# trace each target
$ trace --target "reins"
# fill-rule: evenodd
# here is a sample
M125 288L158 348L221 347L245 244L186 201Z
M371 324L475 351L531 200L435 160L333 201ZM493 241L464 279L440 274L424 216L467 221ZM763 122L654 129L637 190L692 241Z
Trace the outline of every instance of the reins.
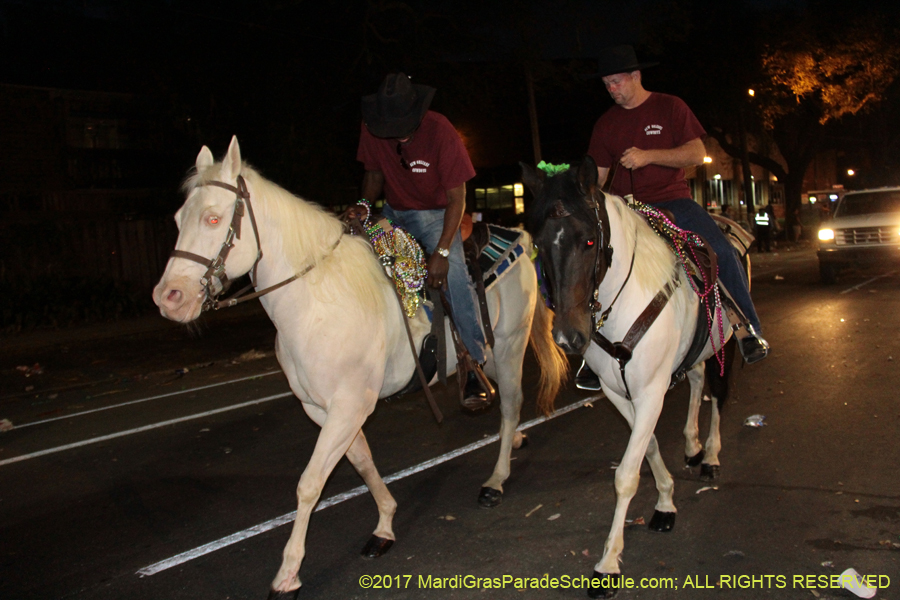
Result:
M171 252L170 257L187 259L205 266L207 270L200 279L206 295L202 308L203 311L235 306L240 303L258 298L274 291L305 275L315 267L315 263L311 263L299 272L280 282L264 289L247 294L250 289L256 287L257 273L258 266L263 256L258 228L250 198L250 194L242 175L237 175L237 186L215 180L204 183L200 186L215 186L234 192L236 196L232 219L225 239L216 257L211 259L189 252L175 249ZM257 256L251 269L250 278L251 283L230 297L224 300L218 300L218 295L213 295L211 286L212 278L218 278L224 290L228 280L225 270L225 263L236 239L241 238L241 223L246 205L247 210L257 246ZM343 233L331 247L330 251L334 250L342 239Z

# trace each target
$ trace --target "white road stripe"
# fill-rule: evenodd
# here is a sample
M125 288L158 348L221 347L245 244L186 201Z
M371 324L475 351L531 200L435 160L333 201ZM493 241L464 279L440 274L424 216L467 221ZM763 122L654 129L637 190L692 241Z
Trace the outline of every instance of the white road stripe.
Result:
M897 271L891 271L868 280L848 289L842 291L840 294L845 294L859 289L877 280L882 278L887 277L894 275Z
M139 570L135 573L141 577L150 576L268 531L293 521L296 516L296 510L276 518L174 556ZM418 473L483 447L499 440L499 434L495 434L468 445L384 478L385 485ZM517 431L523 431L605 397L601 395L590 397L558 409L548 416L541 416L518 426ZM314 513L353 498L367 492L368 488L364 485L319 502L314 511Z
M249 376L223 382L216 383L198 387L135 400L114 405L103 407L52 418L15 425L13 429L20 429L26 427L85 415L112 409L164 398L198 391L231 384L280 373L280 369L256 375Z
M291 391L246 402L162 422L77 442L11 458L0 461L0 466L6 465L81 447L109 440L155 429L167 426L255 405L294 395Z

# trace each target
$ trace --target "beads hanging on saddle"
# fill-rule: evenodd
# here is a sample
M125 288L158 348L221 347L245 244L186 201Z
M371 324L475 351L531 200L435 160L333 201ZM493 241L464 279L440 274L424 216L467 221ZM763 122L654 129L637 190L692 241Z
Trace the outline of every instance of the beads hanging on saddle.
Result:
M368 209L367 219L362 224L375 252L388 275L392 279L401 299L406 315L411 318L415 315L422 300L421 294L427 273L423 250L418 243L404 228L393 224L389 219L383 217L376 220L370 219L371 209L367 202L359 202Z

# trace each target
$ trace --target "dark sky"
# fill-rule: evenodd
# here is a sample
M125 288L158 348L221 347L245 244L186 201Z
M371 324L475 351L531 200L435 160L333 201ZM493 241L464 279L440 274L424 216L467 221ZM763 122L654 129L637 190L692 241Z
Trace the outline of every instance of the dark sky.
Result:
M134 93L148 97L168 124L181 130L179 154L195 154L201 142L222 153L232 134L239 134L246 155L298 192L321 185L355 184L360 172L354 160L358 133L360 96L374 92L385 73L401 70L438 89L433 106L480 141L483 165L512 164L531 157L524 65L534 66L542 140L549 160L565 161L585 151L592 123L611 103L600 84L579 77L595 68L593 58L601 47L623 43L635 43L644 59L660 61L661 66L645 74L648 88L680 95L699 108L711 89L724 95L720 80L709 81L710 67L732 69L736 59L716 50L732 44L733 33L714 21L691 20L686 9L701 10L706 0L640 0L633 2L605 0L469 0L396 3L361 0L330 2L299 0L127 0L0 0L0 82L35 86ZM795 0L756 0L744 3L750 18L766 23L759 10L780 7L802 8L806 3ZM707 28L697 40L697 27Z

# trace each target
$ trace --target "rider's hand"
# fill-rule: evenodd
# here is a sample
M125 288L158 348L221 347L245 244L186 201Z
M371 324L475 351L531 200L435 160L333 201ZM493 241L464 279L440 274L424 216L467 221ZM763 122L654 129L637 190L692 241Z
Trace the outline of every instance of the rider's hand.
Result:
M429 257L427 264L427 271L428 273L427 284L434 289L440 289L445 285L449 271L449 259L442 256L435 252Z
M361 204L357 204L351 206L343 212L340 218L343 222L348 222L355 218L359 220L361 224L364 223L368 217L368 210L366 206Z
M639 149L635 147L631 147L624 152L620 160L620 164L625 167L631 169L638 169L648 165L650 161L648 153L644 150Z

